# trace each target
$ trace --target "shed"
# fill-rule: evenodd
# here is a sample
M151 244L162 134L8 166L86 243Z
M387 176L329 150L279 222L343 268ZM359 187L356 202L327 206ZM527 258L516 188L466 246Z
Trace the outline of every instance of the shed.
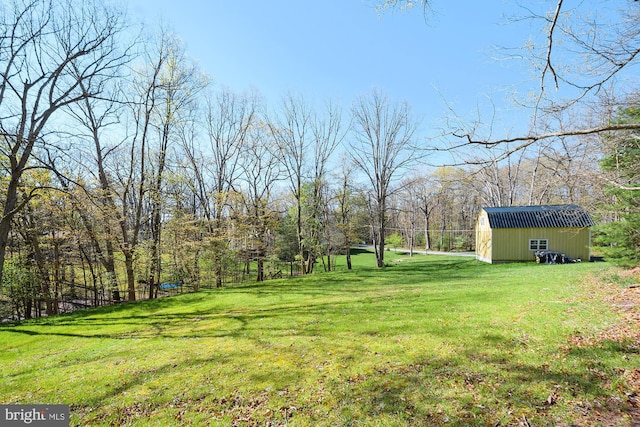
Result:
M560 252L572 258L586 260L590 260L590 227L595 224L588 212L581 207L573 204L557 205L502 207L486 207L481 209L476 225L476 259L489 263L523 261L534 261L536 250L550 250Z

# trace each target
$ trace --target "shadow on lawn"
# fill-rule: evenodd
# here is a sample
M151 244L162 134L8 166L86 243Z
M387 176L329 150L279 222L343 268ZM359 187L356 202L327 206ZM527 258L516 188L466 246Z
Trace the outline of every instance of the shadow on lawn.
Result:
M617 414L630 412L634 409L623 399L623 393L616 389L612 389L611 382L615 382L617 373L596 369L602 348L594 347L573 358L571 365L556 363L537 365L526 364L507 358L490 354L482 354L474 350L462 350L456 355L441 358L431 357L408 364L399 365L387 362L379 367L374 374L348 378L342 384L334 385L336 400L342 402L342 411L345 418L357 421L364 416L399 416L410 425L446 426L451 425L521 425L522 419L527 419L533 425L556 425L558 414L553 412L558 402L567 406L570 416L574 417L568 425L593 411L611 410ZM481 365L472 362L479 358L485 359ZM469 366L481 366L480 370L475 370ZM617 394L621 394L619 399L611 399Z
M225 288L224 292L246 293L250 292L262 295L282 292L283 290L298 294L325 295L329 292L339 294L359 293L365 290L384 286L395 287L405 285L427 285L431 283L446 283L459 280L467 280L475 274L470 269L475 269L477 265L475 260L461 259L447 259L435 261L431 260L421 262L399 263L390 265L384 268L368 267L359 267L348 272L344 271L316 274L287 278L279 280L249 284Z
M325 376L308 392L331 396L338 406L319 411L300 393L300 372L271 371L266 368L256 371L259 383L268 383L277 374L277 382L285 387L288 405L297 408L293 421L299 413L323 426L325 419L339 420L343 424L365 424L382 416L397 420L396 424L441 426L452 425L518 425L523 418L535 425L554 425L558 420L554 407L559 401L570 407L577 418L593 408L593 399L605 401L611 397L612 391L607 388L612 378L605 377L602 371L588 368L598 361L600 348L584 349L568 364L526 364L491 351L483 352L477 350L488 344L479 342L477 348L461 348L448 357L427 356L409 363L397 363L382 359L372 370L347 370L329 377ZM224 357L213 354L207 358L193 358L132 373L131 378L106 392L80 404L81 407L106 406L112 398L144 384L148 380L206 365L229 363ZM206 403L197 400L185 411L196 413L206 410L215 413L243 408L230 408L224 396L216 396L212 389L212 395L207 395ZM270 400L281 403L282 389L269 391L249 387L241 397L247 401ZM140 405L160 406L181 397L178 390L178 396L165 396ZM252 413L250 421L260 424L269 421L265 410ZM119 415L108 415L116 424L128 422ZM628 410L621 400L619 411ZM83 422L95 421L83 418Z
M603 402L614 393L608 388L613 379L598 362L603 347L595 346L565 353L571 360L565 363L528 364L519 361L520 350L514 348L512 339L498 333L487 337L480 336L467 347L453 348L450 356L425 355L407 363L393 362L383 356L372 369L346 369L331 376L322 376L321 382L306 392L330 395L339 406L318 412L301 393L299 381L304 372L304 366L298 371L284 371L266 368L256 369L258 383L268 383L270 379L286 386L288 406L298 408L297 413L324 425L323 419L328 416L345 424L362 424L382 416L412 425L517 425L525 417L534 425L552 425L558 421L553 411L558 401L573 408L576 416L597 406L590 400L601 398ZM152 381L158 383L165 375L168 379L177 372L200 371L203 366L221 366L231 363L238 368L254 364L251 354L237 348L237 356L213 352L207 357L176 358L175 362L135 370L107 390L75 404L72 410L85 423L108 420L116 425L126 424L131 413L125 408L111 408L111 415L94 408L109 407L113 398ZM185 407L185 417L205 410L211 413L242 409L229 407L230 399L216 395L216 387L212 386L211 393ZM178 389L163 395L141 401L134 409L151 412L162 406L169 406L187 390ZM246 387L243 396L246 401L270 400L281 403L282 388L266 392L262 389ZM351 342L332 340L336 354L355 351ZM233 316L243 326L237 331L246 330L255 319L254 315ZM251 422L260 424L267 423L266 409L252 414ZM294 348L288 357L298 357ZM627 409L621 400L620 412ZM334 359L333 364L343 363ZM208 375L206 369L200 375Z
M79 320L98 318L102 316L113 315L116 320L128 318L117 316L122 312L139 312L141 316L134 316L135 319L148 317L148 313L157 310L169 311L175 307L181 307L206 298L217 298L219 294L246 294L259 296L285 294L320 296L359 294L364 290L375 289L383 286L394 287L406 285L416 285L432 283L445 283L458 280L468 279L471 274L468 270L474 261L458 259L434 261L431 259L427 262L398 263L381 269L374 267L359 267L349 272L336 272L266 281L214 289L151 300L142 300L75 311L46 318L32 319L21 322L0 324L0 330L10 330L19 325L61 326L67 324L74 324ZM354 249L355 252L370 253L364 249ZM230 307L215 307L221 311ZM169 313L166 318L172 318Z
M440 303L451 296L437 293L422 298L414 292L428 292L430 283L446 284L469 278L470 261L462 259L446 260L400 264L383 270L375 268L361 268L354 274L336 272L225 288L153 300L148 300L103 307L20 323L1 325L0 331L36 336L41 335L103 339L119 339L163 337L172 338L211 338L232 337L246 333L247 326L253 320L267 318L272 320L270 327L285 319L297 319L311 316L340 317L343 312L353 311L353 306L361 306L364 312L386 307L390 299L403 299L429 298ZM285 323L283 330L295 329L298 325ZM283 297L272 303L261 298L274 297ZM472 300L478 300L474 293L467 296ZM247 321L238 326L238 318ZM207 328L206 322L212 323Z
M428 310L431 303L460 306L492 297L491 290L465 289L464 295L446 292L449 288L473 286L474 280L490 267L477 266L475 260L431 258L424 262L401 262L384 269L359 267L354 273L337 273L278 280L103 308L17 324L0 326L0 331L33 336L52 336L124 340L131 339L237 339L235 348L226 353L213 351L206 357L176 356L175 362L133 371L116 381L107 391L96 394L72 409L84 418L84 409L106 407L113 398L147 382L211 364L220 366L231 365L231 371L249 366L260 375L263 383L272 375L283 375L282 371L254 368L255 355L270 352L275 345L284 357L297 360L296 368L279 381L290 384L287 398L290 404L322 426L322 420L307 398L296 394L301 387L298 383L310 363L299 354L318 349L295 343L297 338L317 339L322 350L315 355L345 369L321 377L323 384L316 385L314 391L331 395L339 407L330 409L346 426L350 419L355 425L379 415L394 417L411 425L517 425L516 414L524 415L542 425L552 425L555 401L549 400L551 393L558 393L557 400L573 406L598 396L613 395L607 384L615 383L612 372L597 361L603 352L617 352L621 357L633 352L633 347L604 344L566 351L560 358L538 365L520 362L529 350L522 348L504 331L470 337L456 347L455 336L439 335L437 327L430 331L427 323L410 324L396 318L397 324L379 332L386 315L421 315L418 310ZM369 345L352 339L360 333L400 353L394 343L406 334L409 328L423 328L422 334L433 335L452 349L449 357L415 352L415 360L398 363L383 355L363 354ZM102 419L126 424L125 415L109 415L97 410ZM375 316L370 330L363 328L364 321ZM118 359L118 354L102 354L95 357ZM360 359L367 360L368 368L356 366ZM328 344L335 355L328 356L323 344ZM167 406L174 396L162 396ZM194 381L209 373L197 372ZM263 395L266 391L255 389L252 393ZM278 391L269 392L278 402ZM255 419L256 423L265 424L269 420ZM88 423L99 419L87 418L81 422ZM216 412L213 402L207 410ZM69 365L79 363L69 357ZM153 401L141 404L159 405Z
M354 314L354 305L360 305L363 312L369 312L378 305L386 306L388 294L380 295L364 295L354 299L328 301L310 300L296 304L290 302L267 306L249 307L223 311L216 313L209 310L194 310L171 314L162 312L137 315L121 316L113 319L99 316L76 316L64 320L60 319L49 327L38 324L18 324L11 327L3 326L0 331L33 336L55 336L94 339L115 339L119 340L153 338L199 339L204 338L251 338L266 333L276 337L288 331L295 330L300 331L305 329L305 325L311 319L342 319L346 313ZM79 332L71 332L66 329L71 329Z
M514 338L498 331L489 335L479 335L463 346L452 345L450 356L423 355L408 363L396 363L383 356L373 369L350 369L323 377L325 382L316 386L318 393L330 394L340 407L330 409L333 419L361 424L381 416L399 420L409 425L517 425L524 415L534 425L553 425L556 420L553 410L558 401L575 408L576 415L594 406L588 401L602 397L603 402L614 393L606 387L615 381L613 374L598 362L602 352L614 349L624 355L632 351L622 346L612 347L606 344L565 351L566 363L559 359L538 365L518 361L528 350L514 342ZM347 310L351 320L358 319L359 313L353 311L353 302L334 303L329 301L288 306L279 306L231 311L219 314L198 310L166 318L162 313L124 318L129 325L142 326L148 321L159 327L133 336L106 334L96 336L52 333L52 335L115 338L242 338L255 343L254 353L247 352L239 346L233 355L213 352L208 357L177 357L175 362L134 371L105 391L77 404L72 411L84 418L85 409L107 407L112 399L149 381L205 366L232 364L238 368L252 365L256 350L269 351L278 338L315 337L323 335L312 321L323 316L338 318ZM257 370L262 384L272 376L286 376L277 380L290 385L287 397L288 404L311 419L320 416L306 398L295 393L301 386L297 383L304 374L305 360L300 359L300 370L287 372L264 369ZM173 334L191 322L197 323L222 319L226 322L220 329L199 331L191 336ZM328 340L336 354L358 354L362 349L347 338L331 336ZM129 412L122 410L120 415L97 411L99 419L120 424L126 423ZM171 404L174 395L143 401L140 405L151 412L158 406ZM220 400L197 402L211 412L222 411ZM94 317L81 327L89 330L107 319ZM294 359L300 357L292 343L282 357ZM247 400L264 396L265 390L245 391ZM263 412L253 414L252 422L267 423ZM99 420L87 410L83 424ZM37 331L18 330L14 332L37 335L48 335ZM277 389L266 394L278 402ZM338 365L346 363L335 355L332 364ZM185 408L195 413L205 408ZM323 418L315 418L320 426ZM620 411L626 409L622 400ZM265 333L269 342L263 343ZM317 357L328 358L324 353ZM174 394L185 391L177 389Z

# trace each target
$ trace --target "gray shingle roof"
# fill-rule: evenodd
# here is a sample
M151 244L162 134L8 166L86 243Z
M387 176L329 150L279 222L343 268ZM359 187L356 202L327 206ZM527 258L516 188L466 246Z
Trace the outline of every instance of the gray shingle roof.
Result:
M488 213L489 223L492 228L546 228L569 227L587 227L595 225L589 214L582 207L571 204L565 205L528 206L508 207L487 207L483 209Z

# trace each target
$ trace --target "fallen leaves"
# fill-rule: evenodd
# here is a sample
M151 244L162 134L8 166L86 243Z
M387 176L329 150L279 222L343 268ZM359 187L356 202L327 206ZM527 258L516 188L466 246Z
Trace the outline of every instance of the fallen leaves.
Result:
M569 351L573 348L595 347L607 343L615 343L620 350L632 354L640 353L640 287L633 286L625 287L615 284L601 284L594 290L593 297L598 298L612 307L622 317L620 322L597 334L593 335L584 334L580 331L575 331L568 340L569 346L563 350ZM626 401L613 397L602 405L595 406L586 411L584 419L585 424L576 423L575 425L600 425L605 426L640 425L640 368L622 369L619 389L622 395L626 397ZM620 276L636 278L640 275L640 267L620 273ZM593 367L590 371L595 377L606 381L607 375Z

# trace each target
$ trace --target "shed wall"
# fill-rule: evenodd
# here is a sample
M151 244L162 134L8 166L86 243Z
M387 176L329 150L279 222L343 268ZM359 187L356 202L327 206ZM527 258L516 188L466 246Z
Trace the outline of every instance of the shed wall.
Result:
M476 225L476 258L482 261L492 263L492 231L490 227L487 213L484 210L480 212Z
M535 251L529 249L529 239L548 239L548 250L560 252L572 258L579 258L588 262L590 255L590 228L514 228L492 229L491 244L492 251L489 262L506 261L535 261Z

